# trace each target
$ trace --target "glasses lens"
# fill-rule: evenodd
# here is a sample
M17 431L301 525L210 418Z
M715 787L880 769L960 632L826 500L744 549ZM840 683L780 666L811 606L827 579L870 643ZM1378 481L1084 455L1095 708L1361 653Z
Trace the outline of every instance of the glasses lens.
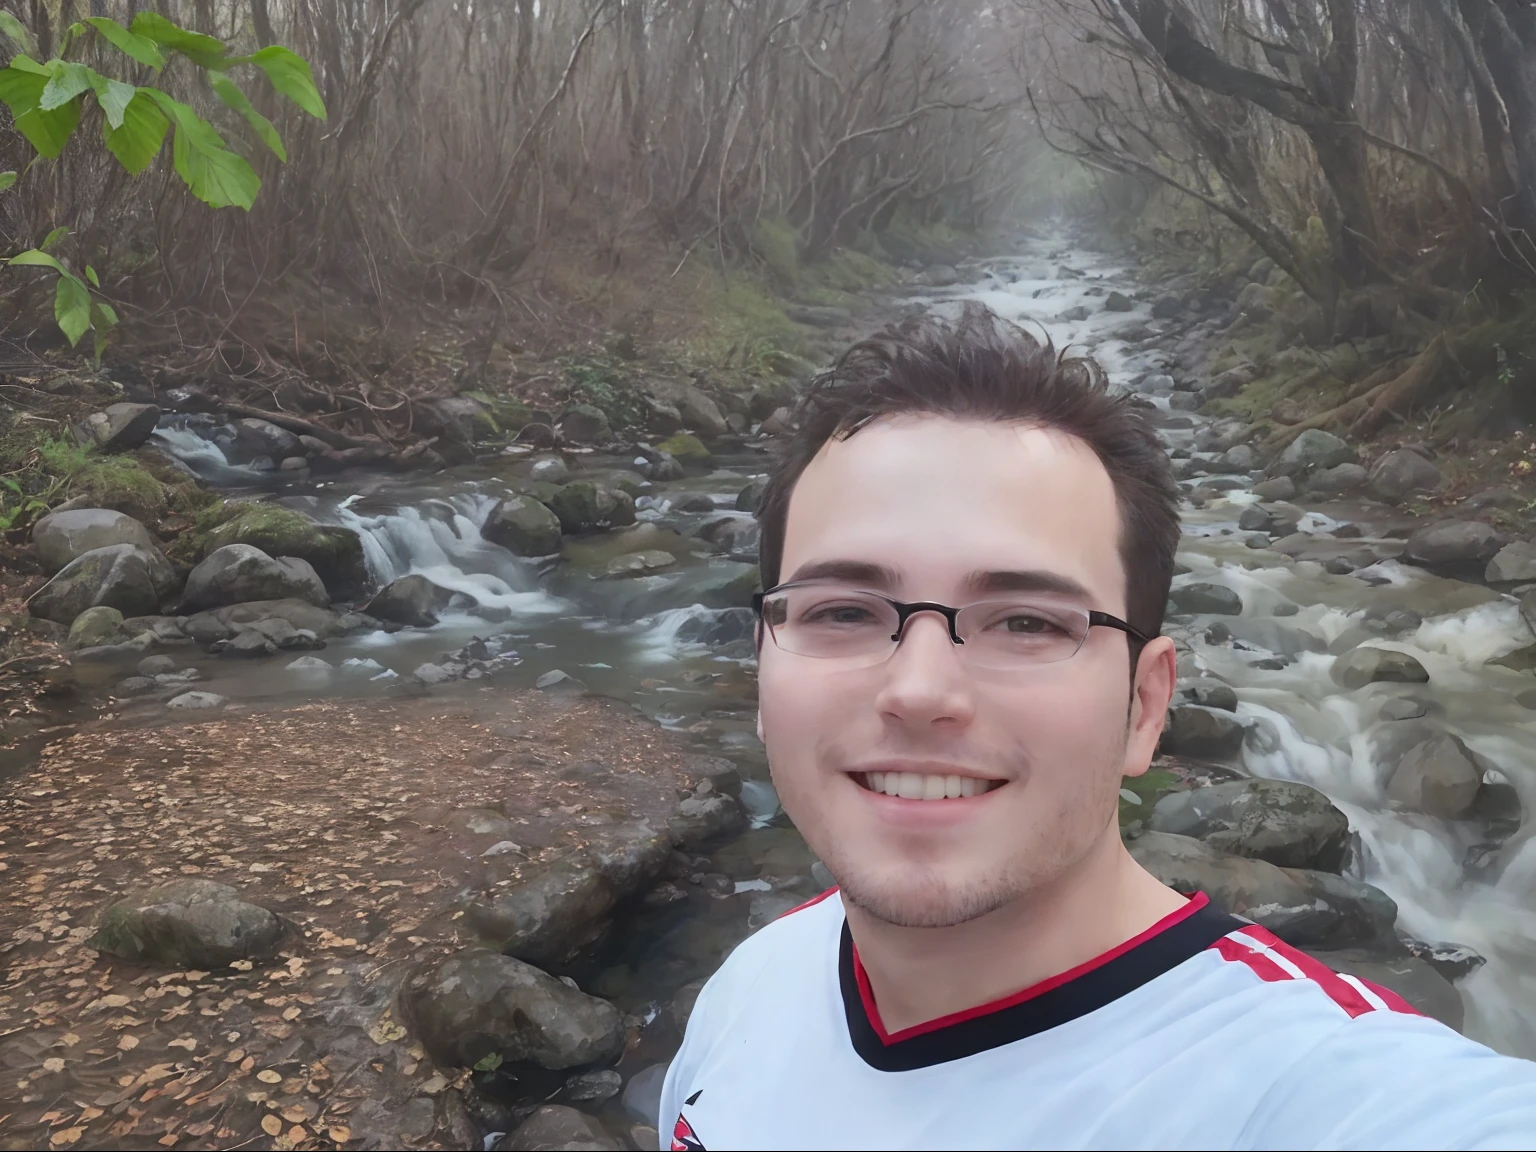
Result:
M957 616L957 631L964 641L963 656L976 664L996 668L1023 667L1066 660L1074 655L1082 645L1089 631L1089 619L1086 612L1070 607L1021 601L989 601L966 606Z
M795 654L820 658L859 658L887 654L893 647L892 637L897 627L897 614L887 603L875 596L852 589L814 585L784 590L765 597L764 615L778 647Z

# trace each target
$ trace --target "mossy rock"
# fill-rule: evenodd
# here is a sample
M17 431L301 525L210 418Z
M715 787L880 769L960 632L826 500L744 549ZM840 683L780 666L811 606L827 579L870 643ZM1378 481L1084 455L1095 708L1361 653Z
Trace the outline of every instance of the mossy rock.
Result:
M535 419L535 413L526 404L514 397L502 395L483 390L476 390L462 393L483 406L497 434L510 438Z
M170 495L166 485L159 480L134 457L123 455L94 458L71 479L69 490L73 496L88 498L92 506L121 512L147 525L153 525L166 513L170 504Z
M666 453L683 462L694 461L707 461L710 457L710 452L698 438L688 433L677 433L656 446L658 450Z
M548 506L558 519L563 533L580 534L607 527L620 527L635 524L635 506L633 497L618 489L584 480L561 485L548 502Z
M273 557L293 556L307 561L320 577L334 600L355 599L365 591L369 580L360 537L346 528L320 524L302 513L276 505L251 503L236 506L236 515L207 534L203 550L204 557L225 545L240 543L253 545Z

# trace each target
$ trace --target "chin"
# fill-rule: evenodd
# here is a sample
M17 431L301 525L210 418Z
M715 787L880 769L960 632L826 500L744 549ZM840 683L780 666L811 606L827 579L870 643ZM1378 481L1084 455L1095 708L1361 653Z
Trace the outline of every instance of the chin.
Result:
M946 928L977 919L1001 908L1023 893L1002 874L977 871L967 875L909 866L878 871L854 867L842 870L834 868L844 902L877 919L899 927L924 928Z

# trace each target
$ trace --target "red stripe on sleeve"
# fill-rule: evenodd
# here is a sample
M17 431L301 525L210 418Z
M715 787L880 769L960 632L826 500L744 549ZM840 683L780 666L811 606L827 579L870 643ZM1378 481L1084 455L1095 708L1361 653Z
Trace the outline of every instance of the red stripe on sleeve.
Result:
M1262 953L1256 952L1230 937L1224 937L1211 946L1226 960L1241 963L1249 967L1265 982L1274 982L1290 980L1295 978Z
M1314 982L1340 1007L1352 1018L1376 1010L1356 989L1323 964L1307 954L1286 944L1272 933L1257 925L1242 928L1242 934L1259 940L1299 969L1306 978Z

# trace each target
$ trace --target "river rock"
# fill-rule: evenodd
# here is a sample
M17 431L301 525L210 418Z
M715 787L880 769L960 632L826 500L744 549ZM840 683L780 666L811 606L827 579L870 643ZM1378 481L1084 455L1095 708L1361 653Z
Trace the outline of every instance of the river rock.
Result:
M439 1065L469 1068L493 1053L510 1063L532 1063L548 1069L563 1069L613 1060L623 1051L625 1032L621 1016L613 1005L569 986L528 963L487 948L469 948L411 974L400 989L401 1004L424 1048Z
M1212 583L1190 583L1173 588L1170 593L1170 600L1180 612L1195 614L1210 614L1241 615L1243 608L1241 598L1236 592L1226 586Z
M438 613L447 606L453 595L452 591L442 587L420 574L409 574L393 581L380 590L360 611L379 619L417 627L432 627L438 623Z
M234 422L235 435L236 461L247 461L260 457L280 460L301 454L301 447L298 436L267 421L255 418L245 418Z
M182 969L222 968L237 960L267 960L273 956L284 931L277 917L267 909L243 900L235 888L200 878L185 878L158 885L113 904L103 914L94 935L86 941L87 946L134 963Z
M483 538L521 556L543 556L557 553L560 549L561 521L550 508L529 496L515 496L500 502L492 509L481 531Z
M1234 756L1240 751L1246 732L1246 726L1230 712L1191 704L1179 704L1170 708L1159 745L1161 753L1220 759Z
M579 695L585 693L587 689L585 683L559 669L554 669L539 676L534 685L538 690L557 695Z
M648 1066L633 1076L625 1087L621 1102L626 1112L631 1118L657 1128L662 1092L668 1065L659 1063Z
M1430 675L1420 662L1411 654L1370 646L1356 648L1335 660L1331 673L1335 682L1352 691L1374 682L1427 683Z
M590 481L581 480L565 484L556 489L548 502L548 506L557 518L562 531L571 534L587 533L604 527L624 526L635 523L633 498L619 490L602 486Z
M1202 890L1223 910L1254 920L1294 947L1337 949L1360 947L1398 950L1395 903L1378 889L1327 872L1279 867L1262 860L1223 854L1193 837L1147 830L1126 845L1134 859L1164 883L1189 896Z
M1370 475L1370 486L1375 495L1389 502L1396 502L1414 494L1435 492L1442 485L1443 478L1439 468L1420 453L1404 449L1398 449L1383 456L1372 469Z
M534 447L547 449L555 446L556 435L552 426L542 421L534 421L525 425L518 432L514 438L515 443L526 444Z
M162 412L156 405L128 403L114 403L86 418L79 427L85 441L106 452L128 451L142 446L153 433Z
M604 575L609 578L642 575L675 565L676 557L670 552L659 549L649 549L617 556L610 560L605 569Z
M541 1105L515 1129L494 1144L494 1152L616 1152L623 1146L610 1135L595 1118L569 1107L560 1105Z
M747 819L739 803L731 796L716 794L689 796L680 802L668 822L668 831L674 843L680 848L692 850L746 827Z
M1319 429L1310 429L1300 433L1270 466L1269 472L1274 476L1287 476L1295 479L1342 464L1356 462L1356 451L1339 437Z
M641 387L652 397L676 409L683 427L706 439L714 439L726 434L728 426L724 416L714 400L695 385L672 380L652 379Z
M474 445L480 440L498 435L499 430L493 418L482 404L470 397L461 395L419 401L414 404L415 429L425 435L438 437L434 448L450 463L469 463L474 457Z
M1387 788L1388 797L1411 810L1451 820L1463 819L1471 813L1482 783L1482 773L1463 743L1451 733L1440 733L1410 749L1391 776Z
M155 540L141 523L120 512L104 509L80 508L48 514L37 521L31 533L40 565L47 574L54 575L87 551L117 544L132 544L151 551L158 549Z
M1234 689L1229 685L1219 680L1209 677L1203 677L1188 683L1181 683L1180 688L1182 696L1191 703L1205 707L1235 713L1238 705L1238 698Z
M87 609L76 617L70 626L67 642L67 646L72 649L84 649L120 643L130 638L123 629L124 616L117 609L106 606L98 606Z
M209 533L204 550L205 557L230 544L247 544L273 557L294 557L305 561L319 577L332 599L349 600L360 594L369 582L360 537L354 532L340 526L322 525L300 512L279 505L253 503L242 506L235 516Z
M465 923L510 956L547 967L555 966L600 937L614 908L620 901L645 891L659 875L669 859L673 844L668 834L641 823L603 827L601 836L570 856L527 871L518 885L489 899L473 901L465 907Z
M72 560L27 601L31 615L69 626L86 609L100 605L116 608L126 616L159 614L161 603L172 598L178 583L174 569L158 551L129 543L120 543L90 550Z
M532 481L556 484L568 482L571 478L571 469L564 459L558 456L545 456L532 461L529 470L529 476Z
M606 1069L592 1072L579 1073L566 1080L562 1093L565 1098L572 1101L599 1104L619 1094L623 1086L623 1077L616 1071Z
M1406 697L1393 697L1383 702L1378 715L1382 721L1402 721L1416 719L1426 716L1428 712L1428 706L1423 702Z
M607 415L599 408L590 404L577 404L565 410L557 421L555 427L561 438L569 443L579 445L591 445L606 444L614 438Z
M221 707L227 702L227 698L214 693L203 691L190 691L171 698L167 703L168 708L180 711L193 711Z
M1527 540L1516 540L1504 546L1489 563L1485 573L1485 579L1489 584L1523 582L1536 580L1536 545Z
M1226 450L1212 465L1212 471L1227 474L1251 472L1258 467L1258 461L1254 450L1248 444L1238 444Z
M1493 558L1505 541L1503 537L1490 526L1479 521L1448 520L1417 529L1407 540L1400 557L1403 562L1424 567L1483 566Z
M1267 861L1278 866L1337 872L1342 869L1350 840L1349 821L1323 793L1303 784L1284 780L1246 779L1170 793L1157 802L1148 820L1148 829L1198 838L1219 851Z
M276 643L302 632L321 641L349 630L349 621L366 627L366 618L353 614L345 616L302 600L285 599L238 604L202 612L186 618L184 629L187 636L205 648L233 639L242 632L253 630L260 632Z
M299 599L323 609L330 604L323 582L308 563L295 557L274 558L256 547L246 544L230 544L212 551L189 574L182 598L182 612L192 613L235 604L270 600Z
M1288 476L1278 476L1259 482L1253 486L1252 491L1263 500L1270 501L1286 501L1294 498L1297 492L1295 482Z
M705 982L697 979L685 985L677 991L670 1004L673 1020L679 1034L684 1032ZM834 884L829 884L824 887L831 888Z
M738 494L734 504L734 510L756 514L762 499L768 483L768 476L759 476L753 478Z
M1111 291L1105 299L1104 310L1112 312L1128 312L1133 310L1135 306L1134 302L1124 293L1117 291Z
M1312 473L1307 482L1309 491L1316 494L1332 495L1356 491L1366 484L1368 477L1365 468L1356 463L1344 463Z

